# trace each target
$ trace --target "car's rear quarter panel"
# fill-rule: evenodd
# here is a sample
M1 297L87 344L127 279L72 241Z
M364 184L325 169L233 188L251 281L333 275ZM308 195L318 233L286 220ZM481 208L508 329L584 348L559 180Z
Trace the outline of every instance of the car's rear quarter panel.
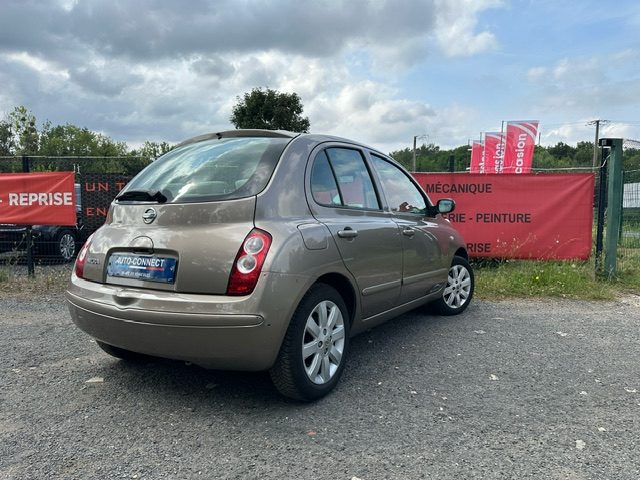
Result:
M281 302L284 313L290 318L304 295L317 280L326 275L333 274L341 275L353 286L356 293L355 281L345 266L330 232L326 226L314 219L309 208L305 187L306 172L310 155L319 142L318 137L297 137L287 146L267 188L257 196L255 219L255 226L269 232L273 238L273 243L264 267L265 271L296 276L300 282L293 291L288 292L283 299L273 299ZM354 318L359 318L359 300L355 294Z

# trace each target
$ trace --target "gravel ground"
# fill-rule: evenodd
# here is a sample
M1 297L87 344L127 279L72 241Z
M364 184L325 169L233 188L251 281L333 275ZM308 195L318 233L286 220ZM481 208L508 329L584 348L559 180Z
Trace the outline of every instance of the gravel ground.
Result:
M282 400L271 386L268 375L211 371L159 359L131 365L105 355L92 340L72 325L60 294L43 298L0 297L0 357L0 479L117 478L160 479L223 478L332 479L497 478L578 479L636 479L640 477L640 327L640 303L636 297L608 303L548 300L539 301L475 302L462 317L440 318L414 311L354 339L345 375L334 393L311 405Z

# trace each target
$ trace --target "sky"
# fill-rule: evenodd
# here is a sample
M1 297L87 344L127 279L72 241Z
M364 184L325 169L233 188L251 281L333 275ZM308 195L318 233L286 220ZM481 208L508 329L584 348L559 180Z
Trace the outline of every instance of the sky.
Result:
M176 1L160 0L0 0L0 119L20 104L33 111L39 122L68 123L94 130L136 147L146 140L175 143L199 134L231 129L230 114L239 97L257 86L300 95L313 132L332 134L358 140L386 152L409 147L416 135L419 143L432 143L447 148L464 144L487 131L500 131L503 120L540 120L541 143L593 141L595 130L590 121L603 118L602 135L640 139L640 3L634 0L562 2L556 0L514 1L502 0L202 0Z

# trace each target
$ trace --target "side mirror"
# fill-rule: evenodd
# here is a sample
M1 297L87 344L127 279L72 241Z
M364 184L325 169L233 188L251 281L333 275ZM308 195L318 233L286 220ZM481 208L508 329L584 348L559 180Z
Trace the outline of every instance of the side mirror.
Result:
M438 200L436 205L438 212L438 213L443 214L449 213L454 211L455 207L455 201L452 199L441 199L439 200Z

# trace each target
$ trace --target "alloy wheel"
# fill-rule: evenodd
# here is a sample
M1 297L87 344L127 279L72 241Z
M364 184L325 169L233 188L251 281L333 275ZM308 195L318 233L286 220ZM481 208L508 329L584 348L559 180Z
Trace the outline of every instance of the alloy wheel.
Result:
M345 328L343 315L339 307L330 300L323 300L313 309L306 322L302 343L302 357L306 374L313 383L320 385L327 383L336 373L342 361L345 344Z
M443 298L445 302L450 308L455 309L463 307L470 297L472 285L470 273L465 266L456 264L451 266L448 274L447 285L443 293Z
M75 253L76 247L75 243L75 239L71 233L65 233L60 237L59 242L59 252L61 256L64 260L68 260L72 259Z

